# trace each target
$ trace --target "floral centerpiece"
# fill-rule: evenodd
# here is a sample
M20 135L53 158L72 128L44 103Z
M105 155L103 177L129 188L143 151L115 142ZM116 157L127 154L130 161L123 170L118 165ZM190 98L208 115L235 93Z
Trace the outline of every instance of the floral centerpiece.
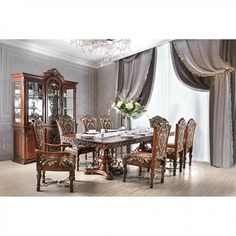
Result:
M113 108L114 108L121 112L122 115L126 117L133 118L137 118L141 116L143 112L145 112L146 111L142 105L138 102L131 101L124 99L118 99L116 103L113 104Z

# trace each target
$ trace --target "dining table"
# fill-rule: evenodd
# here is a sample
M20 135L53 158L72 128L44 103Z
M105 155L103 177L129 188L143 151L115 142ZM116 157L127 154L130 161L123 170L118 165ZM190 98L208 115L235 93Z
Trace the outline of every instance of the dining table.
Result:
M118 172L122 173L122 167L115 162L112 154L112 150L125 146L130 146L130 145L139 143L139 149L145 152L146 144L148 143L152 143L153 137L153 133L148 133L144 134L142 133L138 133L131 135L122 135L118 131L116 136L114 133L114 135L106 137L106 133L103 137L100 135L88 138L83 134L65 134L61 136L61 141L64 143L69 143L74 147L78 147L82 145L86 147L95 147L99 154L98 159L98 167L86 167L84 174L99 174L104 176L106 180L111 180L114 174Z

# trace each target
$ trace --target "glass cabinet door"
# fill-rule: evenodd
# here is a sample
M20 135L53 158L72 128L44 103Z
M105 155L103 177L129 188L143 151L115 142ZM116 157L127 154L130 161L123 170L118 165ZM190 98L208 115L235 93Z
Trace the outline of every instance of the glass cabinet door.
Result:
M22 119L22 107L21 90L21 83L20 81L16 81L15 83L14 81L14 99L13 97L14 101L14 122L17 123L21 123Z
M74 89L65 89L63 92L63 114L68 115L72 118L74 119L74 113L73 115L74 107Z
M61 113L60 95L60 85L58 81L54 79L50 79L48 82L47 89L48 90L47 93L48 94L47 99L47 120L51 122L53 122L58 118Z
M28 122L32 122L34 120L39 118L39 119L43 120L43 103L42 84L41 84L37 82L28 82Z

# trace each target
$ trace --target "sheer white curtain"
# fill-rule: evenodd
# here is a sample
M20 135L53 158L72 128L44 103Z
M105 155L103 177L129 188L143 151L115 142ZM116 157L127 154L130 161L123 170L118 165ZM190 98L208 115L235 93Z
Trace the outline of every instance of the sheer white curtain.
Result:
M172 125L172 130L174 130L176 122L182 117L186 119L194 118L197 122L197 126L194 143L194 147L193 160L210 162L209 143L209 105L209 92L199 92L187 87L176 76L172 63L169 43L158 47L156 71L156 76L152 93L151 98L147 107L147 113L140 118L132 121L132 128L143 128L149 126L148 116L150 118L156 115L164 116Z

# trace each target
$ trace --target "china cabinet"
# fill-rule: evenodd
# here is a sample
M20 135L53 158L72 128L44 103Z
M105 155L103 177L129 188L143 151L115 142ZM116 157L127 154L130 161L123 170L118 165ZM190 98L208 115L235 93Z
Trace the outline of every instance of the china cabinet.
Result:
M35 144L31 127L31 123L36 119L41 119L45 125L45 140L49 143L59 143L60 139L59 132L56 123L56 119L61 115L67 114L76 120L76 88L77 82L66 81L57 69L53 68L45 72L41 75L36 75L25 73L12 74L13 86L13 121L14 143L14 156L13 161L24 164L31 162L35 160Z

